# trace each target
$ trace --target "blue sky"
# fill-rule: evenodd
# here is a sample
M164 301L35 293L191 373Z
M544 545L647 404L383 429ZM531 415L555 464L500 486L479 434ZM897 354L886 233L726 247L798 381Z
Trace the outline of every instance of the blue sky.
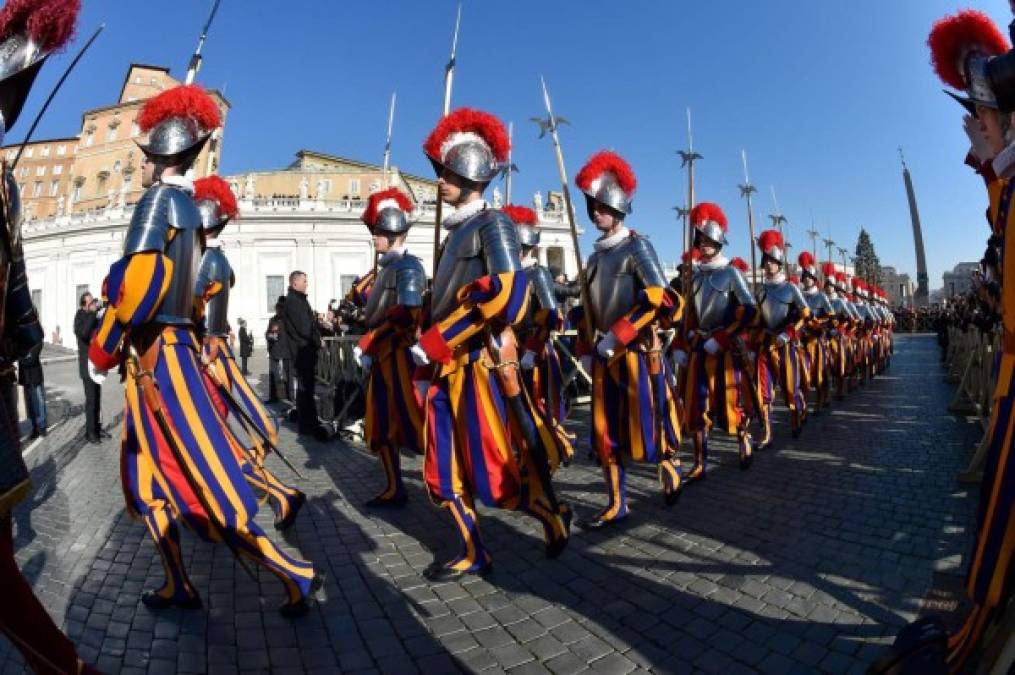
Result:
M718 202L731 218L732 254L747 255L746 208L735 187L742 179L741 148L749 154L751 179L759 188L755 211L759 225L772 210L771 185L790 223L789 236L799 249L812 222L852 250L861 224L871 232L882 262L915 273L913 243L897 148L902 145L913 175L922 217L932 289L941 286L941 273L960 261L980 259L987 233L983 182L962 164L968 144L961 130L961 108L944 96L927 60L926 36L934 20L962 6L936 0L825 2L688 2L524 0L500 3L465 0L453 104L481 107L515 123L516 199L559 187L550 144L527 119L542 113L538 76L546 75L558 114L573 122L561 134L571 178L586 158L600 148L613 148L631 161L640 182L630 226L651 236L664 260L678 257L682 240L671 206L685 201L686 179L674 150L686 146L686 108L692 108L696 149L704 155L697 172L697 198ZM380 163L389 95L398 92L392 161L408 172L429 175L420 145L440 113L443 75L456 1L353 3L319 0L224 0L208 41L200 82L223 89L233 105L224 141L223 174L283 167L301 147ZM207 1L152 2L84 0L82 39L103 20L108 27L58 97L36 137L77 134L82 110L114 101L130 61L166 65L181 77L211 3ZM54 59L40 77L23 119L30 120L70 55ZM1011 15L1004 0L980 4L1005 31ZM10 136L13 141L28 127L26 122Z

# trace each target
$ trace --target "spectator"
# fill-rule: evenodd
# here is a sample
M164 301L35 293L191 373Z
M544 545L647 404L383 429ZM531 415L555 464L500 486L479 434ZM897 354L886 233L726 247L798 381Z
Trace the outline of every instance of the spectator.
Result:
M245 376L249 376L248 365L248 360L252 355L254 340L252 333L247 328L247 322L242 318L238 318L239 330L240 353L241 363L241 373Z
M18 382L23 388L25 406L27 415L32 424L31 440L47 434L47 415L44 386L43 371L40 359L43 344L40 340L29 352L26 356L18 361Z
M84 384L86 425L85 432L86 438L90 443L99 444L103 436L110 437L101 428L101 386L91 379L88 369L88 352L92 336L98 326L98 315L99 303L90 293L86 292L79 298L79 308L75 316L73 328L77 343L79 370L79 376Z
M275 313L269 320L265 336L269 360L268 403L277 402L279 398L279 389L282 388L282 398L292 401L291 382L291 369L284 337L283 317L285 297L280 295L275 306Z
M308 278L306 274L300 271L293 271L289 277L289 287L283 311L284 331L288 354L296 374L296 398L299 434L314 434L319 427L317 415L315 397L315 372L318 350L321 345L321 335L318 318L310 306L307 297Z
M62 346L62 336L60 326L56 325L54 330L52 334L51 340L52 344L58 346Z

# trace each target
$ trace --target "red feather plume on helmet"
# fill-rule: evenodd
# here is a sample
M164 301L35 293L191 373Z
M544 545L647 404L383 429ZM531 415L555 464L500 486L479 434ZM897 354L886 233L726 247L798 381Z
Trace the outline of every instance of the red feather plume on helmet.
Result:
M864 283L863 278L854 276L850 281L851 285L855 290L863 287Z
M600 151L593 155L586 163L576 176L575 181L579 188L585 191L590 189L592 183L604 173L610 173L614 175L620 188L630 196L637 188L637 181L633 171L628 163L617 153L610 151Z
M766 253L775 247L785 250L783 235L777 230L765 230L760 235L758 239L758 245L762 252Z
M966 89L966 85L963 61L969 51L976 49L990 56L996 56L1007 52L1010 48L1007 40L990 18L982 12L975 10L963 10L953 15L948 15L935 23L927 41L931 51L931 62L938 76L948 85L957 89Z
M788 277L788 281L793 284L796 285L800 285L800 278L798 275L794 274Z
M197 85L181 85L165 91L146 101L137 119L141 132L147 132L166 119L174 117L189 117L207 132L221 126L221 113L219 107L203 88Z
M519 205L506 205L500 210L510 218L515 225L538 226L538 217L536 213L533 209Z
M80 0L9 0L0 11L0 40L5 40L13 35L26 32L43 51L50 52L61 48L73 37L80 8Z
M837 274L834 263L830 262L825 262L822 267L822 272L823 276L827 279L835 279Z
M393 200L397 202L399 208L408 215L413 211L413 204L409 197L397 188L390 188L385 190L376 192L370 195L368 199L368 204L361 217L362 221L369 227L373 227L379 212L378 206L382 201L389 200Z
M505 127L497 117L489 113L471 108L459 108L441 119L425 141L423 147L426 154L434 160L442 161L441 147L452 133L474 133L481 137L490 148L495 160L502 163L507 160L510 147L510 141Z
M846 274L842 271L835 271L834 276L835 280L840 283L845 283L846 279Z
M805 268L810 268L815 266L815 261L814 257L812 253L808 251L803 251L798 257L798 263L800 267Z
M716 204L709 202L701 202L692 209L690 216L691 222L693 226L697 226L709 221L713 221L717 223L724 234L728 229L727 219L721 208Z
M211 175L194 181L194 201L201 201L206 199L215 201L218 205L220 216L230 219L235 219L240 214L235 196L226 181L217 175Z
M738 256L733 258L730 262L730 265L736 268L741 272L746 274L749 270L748 263L742 258Z

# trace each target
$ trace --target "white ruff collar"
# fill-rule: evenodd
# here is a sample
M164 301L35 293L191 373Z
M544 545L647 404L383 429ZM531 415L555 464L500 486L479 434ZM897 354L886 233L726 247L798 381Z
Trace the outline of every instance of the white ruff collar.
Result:
M531 255L526 257L521 260L521 264L524 269L528 269L537 266L539 261L535 256Z
M384 266L400 258L406 254L407 250L404 246L392 248L381 256L378 262L379 266Z
M835 289L833 287L833 289L829 291L825 291L826 294L830 300L838 299L838 295Z
M630 231L626 226L622 226L615 234L607 237L602 237L594 242L594 247L595 251L603 251L611 249L623 241L630 236Z
M160 178L160 182L165 185L177 187L191 194L194 192L194 181L184 176L178 176L172 175Z
M770 284L783 284L786 280L786 276L784 272L780 272L775 275L770 277L766 276L764 282Z
M701 269L710 271L713 270L728 266L730 264L728 259L720 253L719 253L709 261L702 260L698 265Z
M452 213L446 216L443 220L443 227L449 230L453 229L466 220L488 207L488 203L484 199L479 199L468 203L458 208Z
M222 248L222 242L219 238L215 237L216 238L210 238L205 241L205 248Z
M816 295L819 291L817 284L808 289L804 288L801 288L802 292L807 295Z

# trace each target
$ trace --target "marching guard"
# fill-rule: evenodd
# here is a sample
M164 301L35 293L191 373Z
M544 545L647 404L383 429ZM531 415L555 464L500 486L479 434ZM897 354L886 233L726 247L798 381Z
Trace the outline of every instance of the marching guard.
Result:
M834 263L829 261L823 264L822 269L824 280L823 294L829 303L831 310L829 322L826 326L826 337L828 349L828 376L836 383L836 398L841 399L845 396L848 380L847 365L849 358L848 337L847 333L852 319L844 297L840 295L836 269Z
M815 403L812 411L816 414L828 405L830 359L827 333L829 329L828 323L833 315L833 309L827 296L820 290L817 264L813 254L808 251L803 251L798 258L802 288L801 292L810 310L810 317L806 322L800 337L802 372L802 387L815 392Z
M626 461L655 463L666 506L673 506L681 493L682 481L676 452L680 443L680 429L676 403L670 385L670 372L657 331L661 320L673 311L673 298L654 249L648 239L627 227L625 221L631 210L637 179L627 162L614 152L602 151L593 155L576 176L575 182L585 195L588 216L600 234L585 271L589 306L581 309L584 326L578 333L585 338L578 352L591 363L592 395L592 447L601 466L608 491L608 503L604 510L582 525L587 529L599 529L627 517ZM585 341L595 339L594 345Z
M722 248L727 245L728 220L719 206L708 201L695 205L690 215L695 234L693 245L701 252L701 261L694 270L683 325L677 337L674 354L678 364L688 369L683 400L686 428L693 435L694 465L685 478L688 482L705 478L709 432L716 427L736 437L741 469L747 469L753 460L753 445L744 408L743 393L746 389L754 399L758 390L753 378L753 366L741 335L757 318L757 304L741 271L722 254Z
M238 206L228 183L219 176L212 175L194 182L194 196L201 218L205 241L194 294L199 307L203 308L202 340L205 381L213 401L220 402L219 411L223 418L227 417L230 408L225 401L241 407L238 423L250 433L252 446L245 449L239 458L248 483L265 494L276 514L275 527L281 531L291 526L306 500L304 493L283 483L264 464L269 447L277 447L278 431L275 419L264 406L238 366L229 341L230 327L227 319L231 289L235 282L235 277L219 237L227 224L238 216ZM235 438L237 445L243 442Z
M461 553L446 563L435 562L424 572L430 580L450 580L466 574L487 574L492 568L492 557L481 540L475 503L477 499L489 507L523 510L543 525L547 557L555 558L565 549L570 533L570 510L557 502L549 473L565 458L549 454L556 446L549 440L554 431L546 428L526 397L518 367L519 349L512 327L524 317L529 299L527 279L521 264L517 228L504 213L491 207L481 195L507 158L510 142L503 123L491 114L463 107L442 118L426 140L423 148L437 173L439 199L456 207L443 221L447 233L433 279L428 328L412 348L413 359L422 368L431 368L426 400L424 479L432 500L452 513L462 544Z
M216 104L200 87L184 84L145 101L137 121L148 141L139 145L146 157L141 180L147 189L136 207L125 237L123 257L111 266L106 284L111 303L92 342L88 356L99 377L126 359L125 408L121 465L123 486L128 512L144 521L162 558L166 578L163 587L143 593L142 600L149 608L201 607L201 599L187 575L181 555L179 523L183 523L207 541L226 543L241 561L251 560L278 577L285 587L286 601L279 609L284 616L302 615L323 582L310 563L292 557L272 543L254 519L258 504L237 457L241 452L203 383L200 345L194 328L194 296L203 235L201 215L193 199L193 183L185 175L222 117Z
M364 436L370 450L379 457L386 477L385 489L365 504L371 507L402 506L408 499L402 479L400 464L401 448L421 455L423 446L423 412L412 379L415 366L410 350L415 342L422 313L426 276L421 260L407 251L405 241L412 223L412 201L396 187L371 194L362 218L373 238L374 250L380 255L376 272L368 276L369 284L360 285L353 297L362 308L362 317L366 331L354 351L367 376L366 407Z

